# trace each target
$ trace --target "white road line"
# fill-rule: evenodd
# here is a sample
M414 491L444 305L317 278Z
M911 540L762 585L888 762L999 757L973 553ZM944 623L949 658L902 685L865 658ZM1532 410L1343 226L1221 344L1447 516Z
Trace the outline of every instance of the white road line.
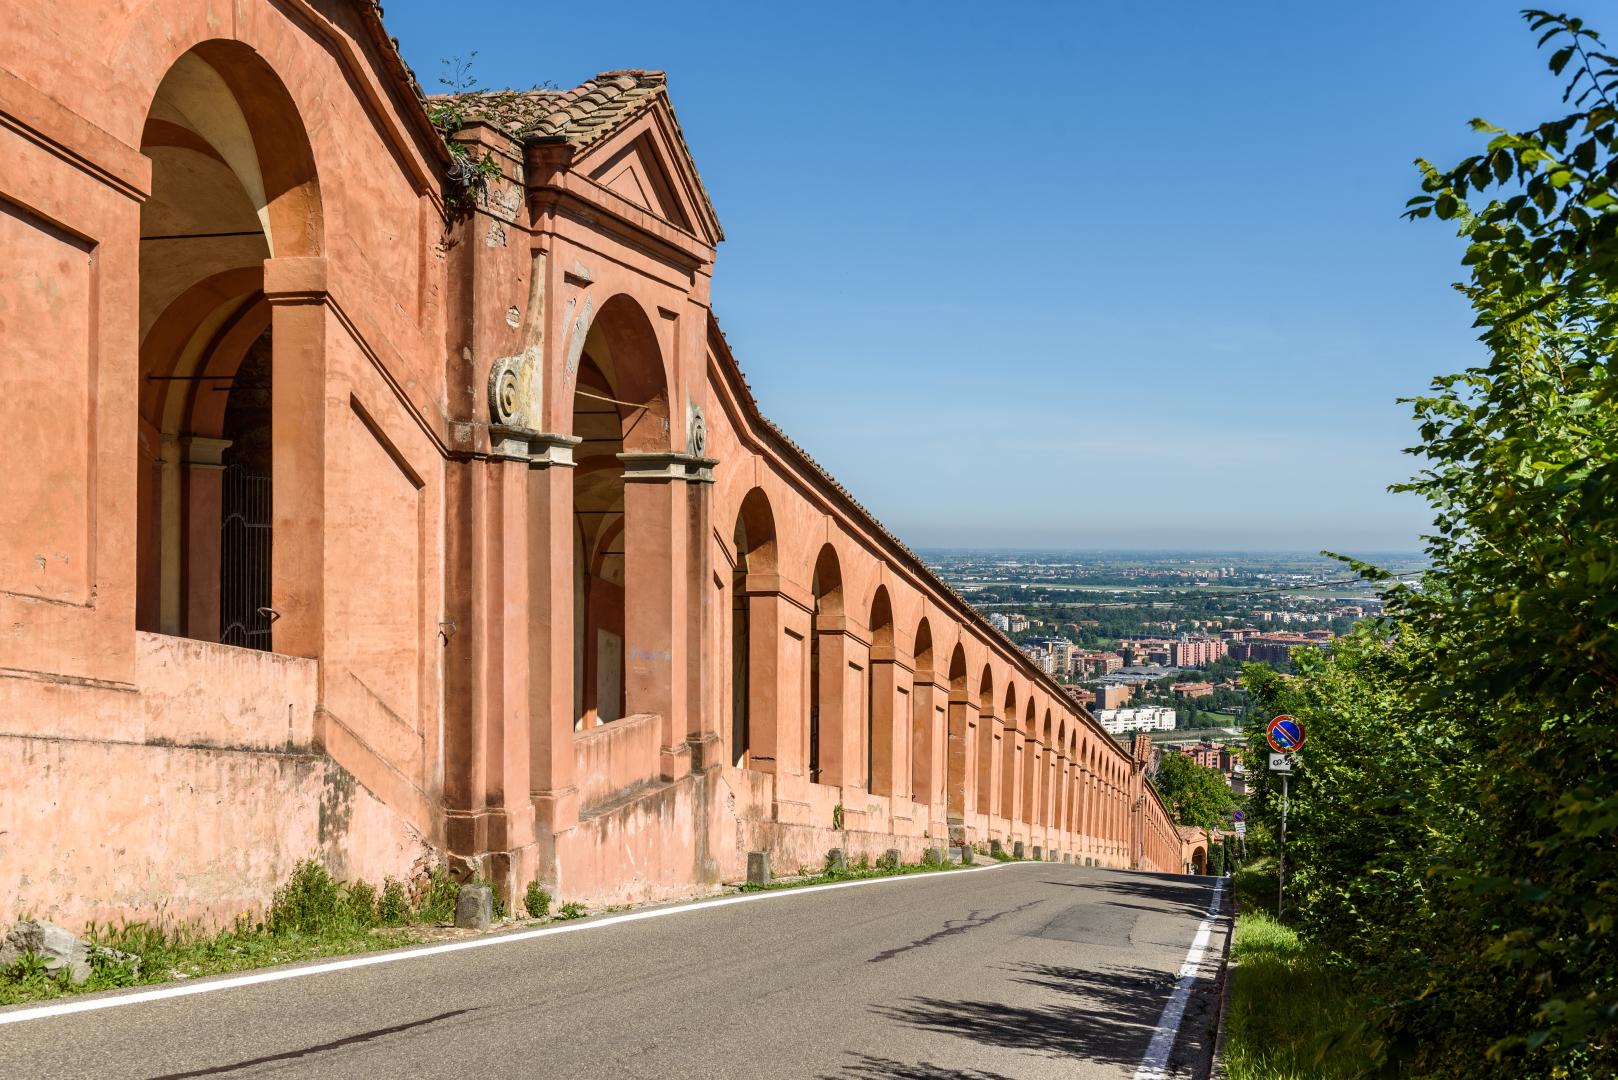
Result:
M908 874L742 894L622 914L580 923L567 923L431 946L421 946L292 968L281 969L98 998L83 999L0 1012L0 1026L34 1020L226 990L530 940L738 904L784 899L816 892L938 878L997 869L1009 865L1039 865L1023 863L997 863L991 865L922 874Z
M1134 1075L1134 1080L1161 1080L1168 1075L1169 1060L1176 1041L1193 984L1197 978L1221 905L1223 884L1221 880L1216 882L1213 899L1206 915L1200 923L1184 962L1179 969L1178 981L1158 1020L1156 1031Z

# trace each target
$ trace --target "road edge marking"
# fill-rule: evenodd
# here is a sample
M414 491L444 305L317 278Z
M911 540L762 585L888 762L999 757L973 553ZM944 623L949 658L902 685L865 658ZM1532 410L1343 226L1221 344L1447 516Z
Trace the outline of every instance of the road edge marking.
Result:
M1007 866L1046 864L1016 861L918 874L904 874L737 894L626 913L577 923L554 924L532 929L434 945L415 946L343 959L241 975L216 977L197 982L95 998L55 1002L51 1004L0 1011L0 1026L263 984L531 940L737 904L776 900L818 892L910 881L920 881L1000 869Z
M1168 1076L1169 1060L1179 1034L1192 987L1199 973L1212 933L1212 929L1219 917L1223 896L1224 880L1216 882L1212 902L1200 923L1180 969L1174 990L1159 1017L1154 1034L1133 1076L1133 1080L1161 1080Z

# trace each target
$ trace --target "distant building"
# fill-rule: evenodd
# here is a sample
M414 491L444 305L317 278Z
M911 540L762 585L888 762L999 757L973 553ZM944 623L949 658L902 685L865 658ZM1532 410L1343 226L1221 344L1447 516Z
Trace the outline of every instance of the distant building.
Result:
M1052 674L1052 656L1043 645L1029 644L1022 646L1021 651L1045 674Z
M1010 633L1010 619L1005 613L993 612L987 616L989 623L997 629L1004 633Z
M1177 716L1173 707L1150 707L1102 709L1094 713L1097 720L1108 733L1115 735L1143 731L1174 731Z
M1132 695L1132 687L1120 684L1103 684L1095 689L1097 707L1103 710L1109 710L1118 709L1129 701Z
M1227 655L1228 643L1221 639L1183 637L1179 640L1170 642L1168 662L1170 666L1181 667L1200 667L1211 663Z
M1030 624L1029 620L1025 615L1013 613L1008 617L1008 631L1011 633L1017 633L1029 630Z
M1318 648L1324 639L1299 634L1277 633L1265 633L1250 637L1243 641L1229 643L1229 656L1238 660L1276 663L1289 659L1292 650L1300 646Z
M1221 755L1223 748L1208 739L1198 744L1183 745L1178 748L1180 753L1191 758L1199 765L1216 770L1220 768Z
M1210 696L1214 690L1213 684L1208 682L1176 682L1171 685L1171 691L1178 696L1192 699Z

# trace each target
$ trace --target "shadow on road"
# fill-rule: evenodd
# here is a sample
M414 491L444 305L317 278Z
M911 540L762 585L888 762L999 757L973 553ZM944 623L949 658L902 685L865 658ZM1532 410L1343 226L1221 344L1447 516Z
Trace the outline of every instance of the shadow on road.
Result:
M218 1075L271 1064L299 1059L376 1040L464 1015L478 1010L462 1008L429 1017L378 1029L297 1050L274 1054L218 1066L208 1067L156 1077L152 1080L183 1080Z
M1012 1080L1004 1075L976 1070L954 1070L923 1063L913 1065L869 1055L859 1055L855 1062L845 1066L836 1074L824 1074L820 1080Z
M1161 972L1145 969L1090 970L1043 964L1018 964L1010 969L1021 974L1020 983L1056 991L1072 1001L1033 1006L991 1001L951 1000L920 997L873 1010L886 1019L920 1030L948 1034L992 1047L1098 1062L1137 1065L1153 1031L1174 979ZM957 1073L855 1073L854 1077L971 1076Z
M1044 884L1061 885L1115 894L1137 900L1146 900L1173 906L1187 913L1204 913L1211 902L1213 883L1220 879L1210 877L1194 878L1153 877L1148 875L1139 875L1126 880L1103 880L1079 882L1045 881ZM1153 910L1166 910L1160 907Z

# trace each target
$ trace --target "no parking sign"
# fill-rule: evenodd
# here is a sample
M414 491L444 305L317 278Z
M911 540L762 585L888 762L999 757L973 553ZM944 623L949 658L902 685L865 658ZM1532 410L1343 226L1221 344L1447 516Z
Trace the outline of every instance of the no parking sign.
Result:
M1301 748L1306 738L1303 726L1295 717L1289 714L1281 714L1272 719L1267 726L1266 737L1271 748L1277 753L1290 754Z

